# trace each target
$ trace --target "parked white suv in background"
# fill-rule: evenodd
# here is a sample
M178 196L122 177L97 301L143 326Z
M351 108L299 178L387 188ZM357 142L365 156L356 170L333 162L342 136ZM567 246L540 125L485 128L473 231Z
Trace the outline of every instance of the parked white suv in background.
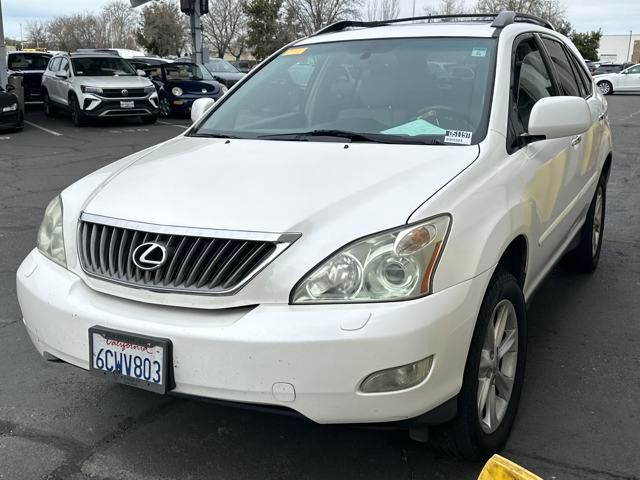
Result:
M539 19L504 11L483 21L438 21L340 22L281 50L251 72L248 78L197 118L210 100L197 100L192 112L198 121L185 134L111 164L65 189L46 209L36 246L17 271L17 288L25 325L37 350L47 359L60 359L110 379L153 391L285 407L319 423L399 423L416 435L428 425L432 442L471 460L486 456L504 446L514 420L523 383L527 340L526 301L557 261L585 273L597 267L602 244L607 180L611 166L612 141L605 102L574 45Z
M149 79L139 76L135 69L124 59L115 54L94 52L90 53L82 53L61 54L54 56L49 63L42 79L42 96L46 116L52 116L60 109L69 110L74 126L84 126L89 118L124 117L138 117L146 124L156 123L158 113L158 97L155 87Z

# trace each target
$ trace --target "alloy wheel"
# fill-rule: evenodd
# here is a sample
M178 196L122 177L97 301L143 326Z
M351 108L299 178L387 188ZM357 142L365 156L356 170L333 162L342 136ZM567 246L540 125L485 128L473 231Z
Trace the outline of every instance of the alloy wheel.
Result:
M162 97L160 100L160 112L163 117L168 117L170 113L170 106L168 101L166 98Z
M497 304L493 311L487 330L482 348L478 376L477 410L482 430L487 434L491 434L499 427L506 414L514 384L517 366L518 354L518 322L515 308L510 300L504 299Z
M602 187L600 185L597 190L596 199L594 213L592 235L592 254L594 258L597 254L598 250L601 239L604 206L603 197Z
M606 95L610 93L611 87L609 83L607 82L603 82L599 84L598 85L602 93Z

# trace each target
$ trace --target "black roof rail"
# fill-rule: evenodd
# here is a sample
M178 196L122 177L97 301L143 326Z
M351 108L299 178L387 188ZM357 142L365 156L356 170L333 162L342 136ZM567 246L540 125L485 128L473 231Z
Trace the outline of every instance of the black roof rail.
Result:
M327 33L342 31L348 28L369 28L407 22L420 21L463 19L474 21L484 21L493 20L491 26L495 28L503 28L516 22L520 22L533 23L551 29L556 30L551 23L543 19L533 15L517 13L512 11L503 11L497 14L493 13L479 13L444 15L435 15L408 17L378 21L368 21L346 20L336 22L320 29L310 36L315 36Z

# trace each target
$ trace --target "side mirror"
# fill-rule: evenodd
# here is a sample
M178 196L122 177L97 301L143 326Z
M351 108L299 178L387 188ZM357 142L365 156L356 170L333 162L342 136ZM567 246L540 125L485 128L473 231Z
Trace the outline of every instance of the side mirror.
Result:
M529 121L528 136L534 140L562 138L581 134L587 131L592 125L591 111L585 99L573 96L556 96L540 99L533 107Z
M215 102L212 98L200 98L195 100L192 106L191 111L191 119L193 123L194 123L201 119L202 117L209 109Z
M64 72L60 73L56 73L56 77L62 79L68 79L68 73Z
M142 77L146 77L147 76L145 71L140 69L137 69L136 71L138 76Z
M11 84L7 84L5 90L6 92L10 92L15 91L15 86Z

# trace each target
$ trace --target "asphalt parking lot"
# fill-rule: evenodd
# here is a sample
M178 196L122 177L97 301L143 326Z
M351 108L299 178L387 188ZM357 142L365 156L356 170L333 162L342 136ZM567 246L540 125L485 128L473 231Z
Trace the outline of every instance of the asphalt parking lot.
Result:
M16 134L0 134L0 479L191 479L327 479L475 479L481 467L439 457L424 446L396 433L334 426L321 426L301 420L145 392L107 382L69 365L45 362L36 352L26 335L15 294L15 270L35 243L35 234L45 206L61 189L90 172L128 154L177 135L188 125L187 119L173 119L150 126L131 121L118 121L77 129L65 118L46 119L39 108L28 108L26 130ZM613 96L608 97L616 147L608 197L605 239L599 271L590 276L570 275L557 268L529 305L529 345L526 381L517 422L505 455L547 479L640 479L640 374L640 96Z

